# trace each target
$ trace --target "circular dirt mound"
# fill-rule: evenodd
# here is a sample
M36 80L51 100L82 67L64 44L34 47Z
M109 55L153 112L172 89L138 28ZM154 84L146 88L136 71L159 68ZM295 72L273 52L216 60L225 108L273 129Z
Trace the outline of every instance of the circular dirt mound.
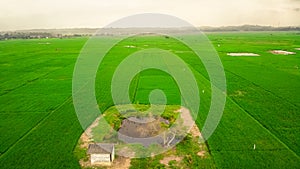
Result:
M148 118L138 119L134 117L129 117L131 118L124 119L120 128L119 133L120 133L127 136L137 138L145 138L155 136L159 134L161 129L161 123L160 119L153 119ZM142 122L137 122L140 121Z

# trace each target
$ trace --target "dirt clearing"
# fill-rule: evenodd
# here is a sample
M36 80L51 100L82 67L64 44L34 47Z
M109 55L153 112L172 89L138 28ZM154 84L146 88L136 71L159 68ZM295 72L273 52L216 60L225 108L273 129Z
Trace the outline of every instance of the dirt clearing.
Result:
M235 56L233 57L242 56L260 56L260 55L253 53L227 53L228 56Z
M277 55L290 55L297 54L295 52L291 52L282 50L271 50L270 53Z

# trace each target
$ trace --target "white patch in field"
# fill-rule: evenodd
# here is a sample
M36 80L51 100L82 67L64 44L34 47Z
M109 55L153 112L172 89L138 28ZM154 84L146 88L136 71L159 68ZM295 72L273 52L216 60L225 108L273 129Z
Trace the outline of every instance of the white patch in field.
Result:
M202 89L202 93L205 93L204 89L203 91Z
M282 50L273 50L269 52L273 53L271 54L284 55L288 55L297 54L295 52L291 52Z
M123 47L127 48L136 48L136 46L130 45L128 45Z
M222 45L218 44L218 48L219 47Z
M256 147L256 144L254 144L253 148L255 151Z
M228 56L260 56L260 55L253 53L227 53Z
M295 50L300 50L300 48L295 48Z
M48 45L52 43L47 42L42 42L37 44Z

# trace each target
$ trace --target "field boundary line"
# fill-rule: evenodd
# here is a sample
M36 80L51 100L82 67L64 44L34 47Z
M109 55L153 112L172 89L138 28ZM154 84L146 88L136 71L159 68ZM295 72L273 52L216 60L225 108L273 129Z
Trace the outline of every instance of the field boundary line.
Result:
M65 101L52 111L47 114L49 115L47 115L38 122L38 123L22 136L5 151L0 155L0 159L4 157L5 155L6 154L15 147L18 143L24 139L30 134L44 122L55 112L58 110L64 105L71 100L72 100L72 95L65 100Z
M257 123L270 134L280 143L299 159L300 159L300 158L296 152L295 152L287 145L281 140L273 133L264 125L261 123L246 110L241 107L237 102L232 99L233 98L228 97L229 100L233 103L246 114L253 120Z
M213 165L215 166L213 167L217 167L215 159L212 153L212 150L211 150L207 140L203 143L206 145L208 152L211 156ZM197 123L200 123L200 121L197 121L197 118L192 120L194 120L194 125L196 125L200 131L201 134L201 129L203 128L199 127ZM192 67L188 67L192 70L190 71L194 70L199 73L199 75L203 77L203 78L209 82L208 79L205 78L203 74L199 72ZM170 65L166 64L166 61L164 57L163 58L164 64L165 64L168 70L170 70L169 66ZM176 55L178 58L183 60L180 56ZM191 66L191 65L185 62L187 65ZM173 81L177 84L175 80L173 78ZM187 102L185 101L187 100L183 99L185 103ZM199 88L197 81L196 84L197 82L197 87ZM198 112L197 115L198 117Z
M136 95L139 87L140 81L141 73L140 71L137 75L136 89L135 87L134 92L134 94L132 100L133 103L136 103ZM141 59L139 65L141 71L142 68L141 63Z
M269 93L275 97L279 98L280 99L285 101L293 106L297 109L299 108L298 106L292 103L284 98L281 97L277 95L271 91L270 91L259 85L239 75L238 75L235 73L227 69L225 70L230 73L231 73L236 76L242 79L243 79L256 87L262 89L262 90L267 92L268 93ZM300 156L293 150L287 145L282 141L272 132L263 124L257 119L246 110L242 108L242 106L240 105L235 101L229 97L230 99L231 100L244 110L244 111L248 113L247 114L253 118L263 126L278 139L290 150L294 153L295 153L298 158L300 158Z
M28 85L30 83L35 82L48 75L54 72L65 68L73 64L68 64L70 65L64 66L64 67L53 70L41 75L42 76L39 76L31 80L27 80L27 82L21 84L11 89L4 89L4 90L4 91L4 92L0 94L0 96L3 96L12 92L18 89ZM6 90L7 90L9 91L5 91Z
M136 97L140 82L141 72L140 72L136 75L138 76L137 79L136 86L134 90L134 94L132 100L133 103L136 103ZM140 67L142 66L140 65L139 65ZM140 69L141 71L141 68Z
M280 96L279 96L271 91L267 89L266 89L260 85L253 82L233 72L227 69L226 70L226 71L231 73L236 76L243 79L248 82L254 85L254 86L259 88L262 89L262 90L267 92L280 99L285 101L286 102L290 104L296 108L297 108L298 110L299 106L291 102L285 98Z
M46 114L51 112L43 111L0 111L0 114Z
M231 98L232 97L227 96L226 99L228 99L232 102L240 109L251 118L263 128L270 134L286 148L299 159L300 159L300 158L296 152L294 151L287 145L281 140L273 133L264 125L254 117L246 110L241 107L238 103ZM224 69L224 70L233 74L249 82L259 88L263 89L265 91L270 93L276 97L282 99L284 98L279 97L273 93L252 82L247 79L244 78L232 72L227 69ZM202 73L192 67L189 67L194 70L200 74L208 81L209 81ZM295 106L294 104L291 105ZM191 66L190 63L189 65ZM290 103L289 101L288 103Z
M300 159L300 158L296 152L294 151L287 145L282 141L273 133L264 125L254 117L246 110L241 107L241 105L240 105L230 97L228 96L225 98L228 99L238 106L238 108L243 109L241 110L245 113L255 121L262 127L266 130L278 141L283 144L283 146L287 148L290 151L298 158ZM273 93L254 83L236 74L229 70L224 68L226 75L226 71L227 72L231 73L238 77L243 79L257 87L263 89L265 91L270 93L276 97L282 99L284 98L279 97ZM200 74L208 81L209 81L202 73L192 67L191 68ZM288 101L287 102L289 103L297 108L299 107ZM190 63L189 65L191 66Z
M289 151L289 150L282 148L280 149L262 149L258 150L258 149L253 150L252 148L252 150L248 149L245 149L241 150L243 149L239 150L225 150L227 149L221 150L213 150L211 151L218 152L231 152L229 151L236 152L251 152L255 151L260 152L265 152L280 151Z
M230 70L226 69L226 71L231 73L238 77L242 78L243 79L257 87L262 89L267 92L270 93L278 98L282 99L283 100L297 108L299 108L299 106L291 102L284 97L282 97L276 94L269 90L264 88L264 87L249 80L235 73ZM253 64L251 62L247 62L249 63ZM280 71L280 70L275 69L275 70Z
M140 80L140 76L142 75L138 74L136 85L136 87L135 87L133 96L132 101L134 104L136 102L136 98L137 92L139 86Z

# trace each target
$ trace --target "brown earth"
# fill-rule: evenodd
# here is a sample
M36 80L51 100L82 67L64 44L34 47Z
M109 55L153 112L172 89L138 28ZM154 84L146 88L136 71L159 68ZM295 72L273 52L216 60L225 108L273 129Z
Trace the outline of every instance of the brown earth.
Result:
M270 52L270 53L278 55L286 55L297 54L295 52L291 52L282 50L272 50L268 52Z
M184 157L174 156L176 155L172 155L168 157L164 157L161 161L160 159L160 163L166 165L164 166L169 166L169 162L173 160L177 161L175 162L180 162L183 158Z

